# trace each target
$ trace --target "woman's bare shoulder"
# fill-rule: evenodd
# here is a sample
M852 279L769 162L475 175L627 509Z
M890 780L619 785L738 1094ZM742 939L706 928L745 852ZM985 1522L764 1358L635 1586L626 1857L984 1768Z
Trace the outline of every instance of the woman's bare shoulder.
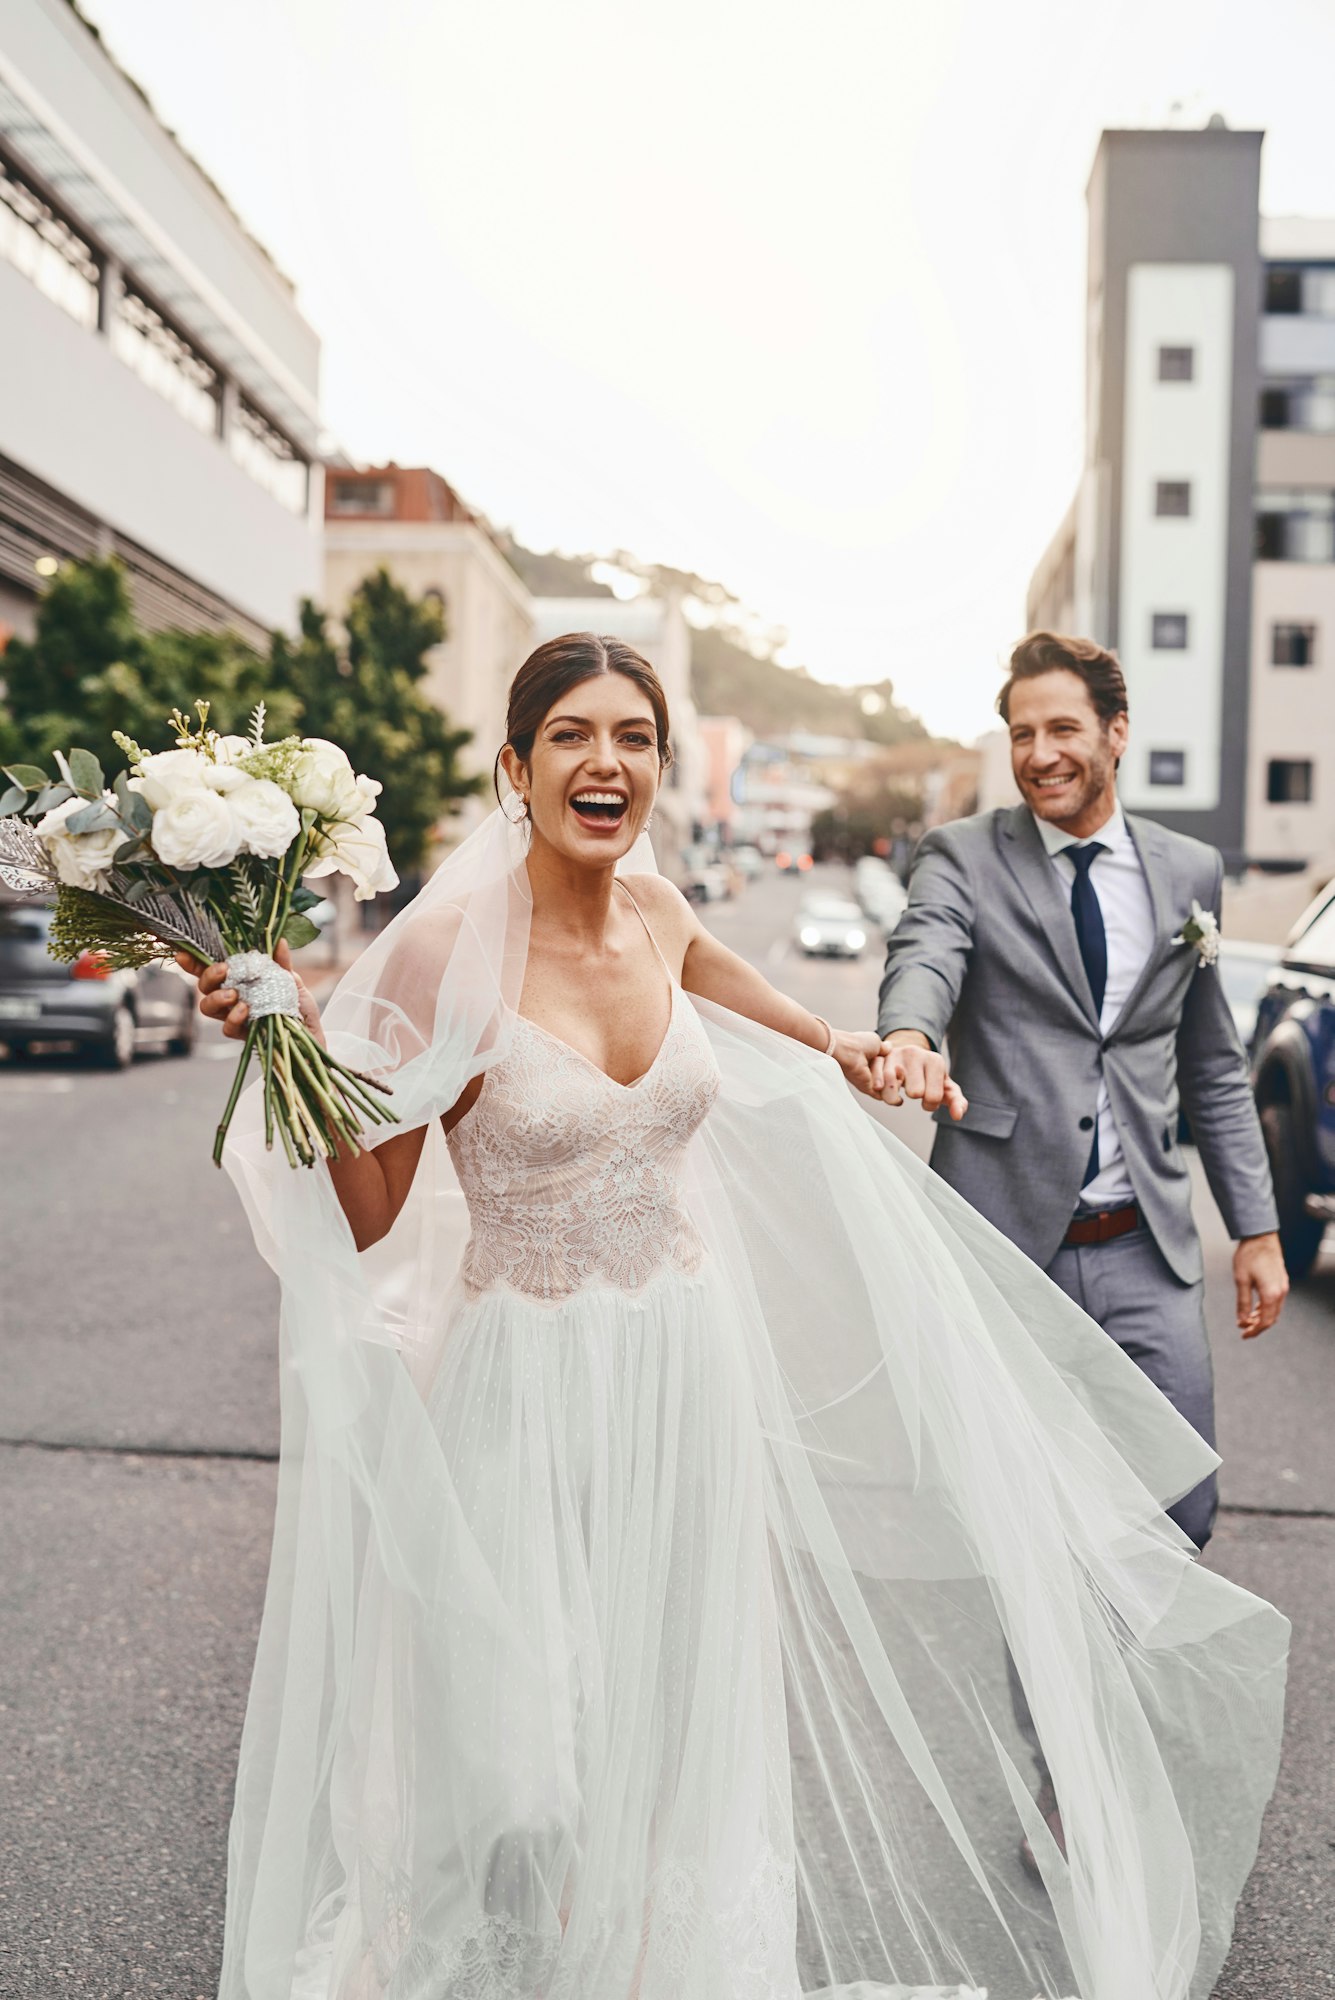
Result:
M692 907L674 884L659 874L633 874L620 878L650 920L682 926L686 930L695 929L698 920Z

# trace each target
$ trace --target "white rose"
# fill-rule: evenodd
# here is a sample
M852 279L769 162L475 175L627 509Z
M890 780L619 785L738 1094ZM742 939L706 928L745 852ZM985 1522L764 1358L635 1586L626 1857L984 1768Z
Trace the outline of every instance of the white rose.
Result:
M233 765L251 753L255 746L249 738L235 734L217 735L213 743L215 757L220 764Z
M347 875L355 882L355 900L368 900L377 894L397 887L399 879L388 856L383 825L370 813L343 823L326 835L320 859L305 871L308 877L318 877L337 871Z
M85 834L71 834L66 829L66 822L91 802L76 796L49 811L37 822L35 832L44 840L62 882L80 889L95 891L100 887L102 878L110 869L115 851L130 836L120 824ZM104 802L115 805L115 795L109 791L103 793Z
M213 790L200 787L183 791L154 814L151 839L156 856L169 867L187 869L229 865L242 845L242 829L229 800Z
M289 787L290 795L299 807L308 808L329 821L346 820L362 809L362 795L346 754L336 745L324 739L310 738L304 741L303 751L296 761Z
M150 755L141 761L136 778L130 781L134 789L140 792L154 813L167 806L184 792L197 791L206 784L205 774L211 767L208 761L194 750L178 749Z
M206 762L201 773L203 783L207 789L225 795L232 794L251 781L245 772L228 763L214 763Z
M239 826L244 850L254 855L267 858L277 858L285 853L300 833L301 823L298 811L286 793L272 780L247 778L240 773L242 783L227 794L227 803Z

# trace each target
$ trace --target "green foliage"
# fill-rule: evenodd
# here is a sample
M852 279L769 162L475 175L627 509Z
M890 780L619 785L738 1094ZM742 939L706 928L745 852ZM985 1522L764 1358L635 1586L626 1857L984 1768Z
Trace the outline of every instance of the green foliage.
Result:
M127 735L146 752L172 747L171 712L200 696L209 702L213 728L243 734L251 708L266 693L269 663L236 634L228 632L144 631L134 616L124 569L115 559L65 564L41 599L34 641L11 640L3 657L5 700L0 713L0 760L45 761L75 740L84 743L105 764L114 762L118 731ZM295 726L295 707L289 698L284 711L271 720L278 733Z
M347 610L345 650L336 647L324 614L308 601L302 608L300 638L294 643L275 635L270 683L291 693L299 705L302 733L329 739L344 748L355 769L381 781L383 790L377 804L392 859L402 873L423 861L439 820L460 800L480 790L480 780L463 776L457 761L471 734L457 729L422 690L429 650L445 636L442 615L432 603L413 599L383 569L363 581Z
M737 716L757 737L767 738L799 730L890 745L927 735L921 721L895 701L890 681L853 688L818 682L805 669L782 667L768 653L756 651L722 623L692 630L692 692L701 714ZM874 695L880 705L871 715L863 711L863 697Z
M29 788L48 782L41 766L74 743L88 746L76 780L79 790L101 790L100 770L176 744L178 728L193 729L179 711L202 700L209 729L254 737L256 722L272 741L242 764L254 776L285 775L297 752L296 733L329 738L344 748L357 770L382 781L378 807L391 855L402 873L423 861L438 822L480 783L461 774L458 760L470 733L455 729L422 688L429 650L445 636L441 614L431 603L414 599L383 570L365 580L348 608L346 648L336 646L320 609L304 603L298 639L275 633L267 660L232 632L143 631L134 617L124 570L114 559L65 564L42 598L34 641L12 640L3 658L4 698L0 708L0 767ZM53 784L43 796L42 810L59 801Z

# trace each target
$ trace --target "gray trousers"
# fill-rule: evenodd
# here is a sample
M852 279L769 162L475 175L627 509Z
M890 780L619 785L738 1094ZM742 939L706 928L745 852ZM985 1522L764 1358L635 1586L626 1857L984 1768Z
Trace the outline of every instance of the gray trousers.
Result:
M1148 1229L1143 1227L1106 1243L1059 1250L1047 1270L1049 1277L1114 1339L1212 1448L1215 1444L1213 1371L1204 1316L1202 1282L1184 1285L1169 1268ZM1199 1549L1204 1547L1211 1535L1218 1503L1216 1475L1211 1474L1172 1508L1168 1514ZM1049 1776L1024 1692L1008 1651L1007 1658L1015 1717L1045 1782Z

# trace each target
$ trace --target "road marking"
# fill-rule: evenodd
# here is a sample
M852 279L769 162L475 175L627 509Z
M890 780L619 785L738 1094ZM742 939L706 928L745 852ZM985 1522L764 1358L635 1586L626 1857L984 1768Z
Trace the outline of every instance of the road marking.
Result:
M0 1089L7 1093L25 1095L66 1094L74 1090L74 1079L67 1076L42 1077L38 1076L12 1075L4 1078Z

